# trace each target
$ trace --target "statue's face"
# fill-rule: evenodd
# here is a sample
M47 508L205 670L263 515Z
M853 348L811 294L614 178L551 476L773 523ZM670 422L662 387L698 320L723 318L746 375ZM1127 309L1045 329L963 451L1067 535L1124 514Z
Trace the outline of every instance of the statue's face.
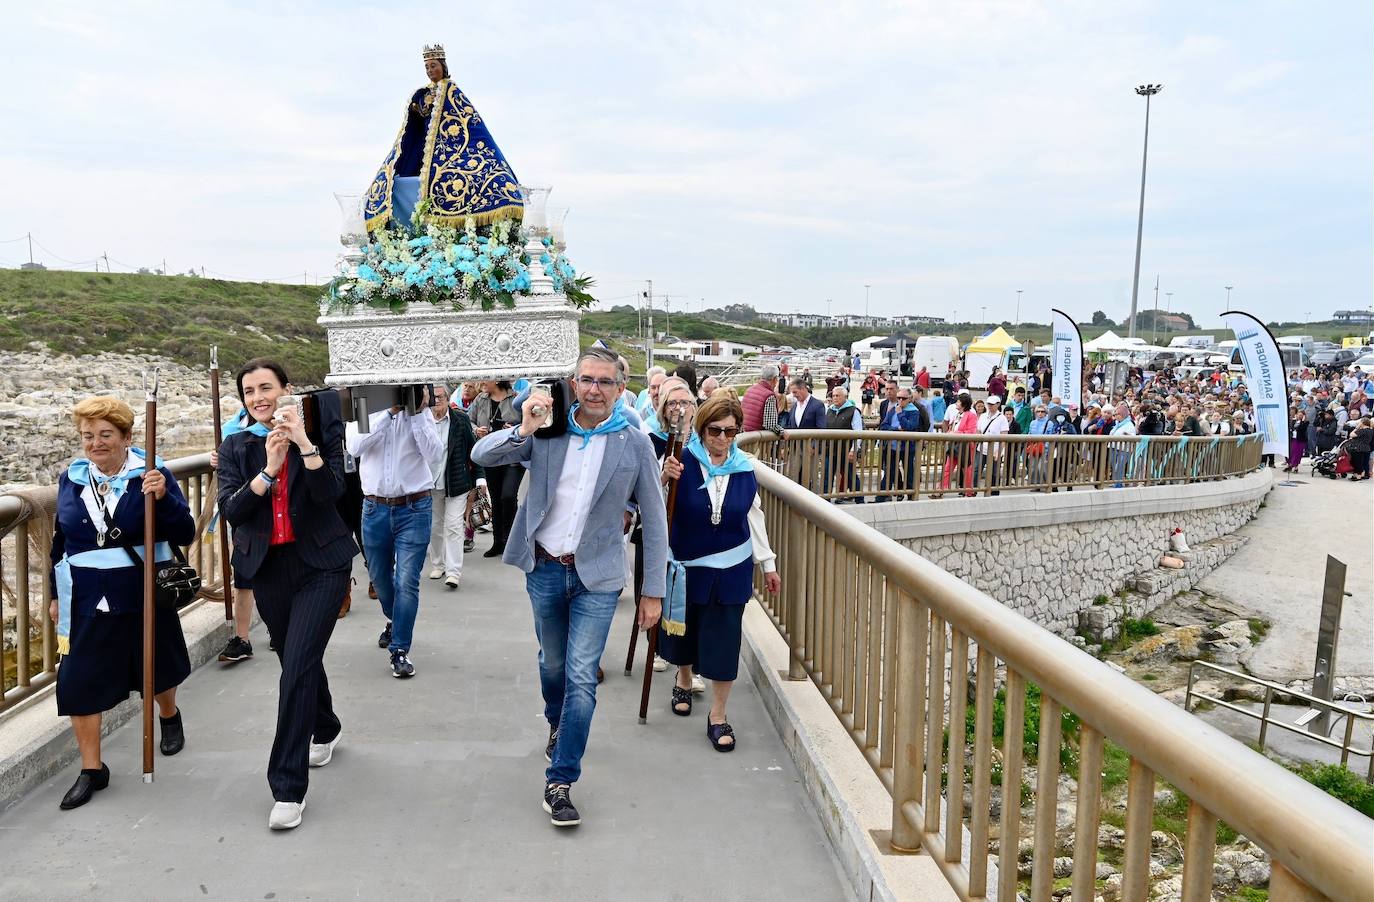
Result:
M426 74L432 82L439 82L443 77L443 65L442 61L435 59L425 60L425 68Z

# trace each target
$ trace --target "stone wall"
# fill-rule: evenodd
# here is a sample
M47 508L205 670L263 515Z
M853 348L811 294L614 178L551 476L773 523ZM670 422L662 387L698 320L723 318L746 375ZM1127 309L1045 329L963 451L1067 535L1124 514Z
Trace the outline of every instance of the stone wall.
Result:
M845 507L852 514L1042 626L1066 636L1077 631L1079 611L1089 608L1097 596L1114 596L1122 590L1135 590L1142 572L1154 570L1161 556L1168 551L1170 531L1179 526L1194 548L1209 542L1205 553L1193 556L1184 579L1171 582L1169 595L1190 587L1239 545L1212 541L1231 534L1254 517L1269 487L1272 471L1265 470L1243 477L1219 482L1039 495L917 501ZM1153 593L1153 600L1162 603L1164 593Z

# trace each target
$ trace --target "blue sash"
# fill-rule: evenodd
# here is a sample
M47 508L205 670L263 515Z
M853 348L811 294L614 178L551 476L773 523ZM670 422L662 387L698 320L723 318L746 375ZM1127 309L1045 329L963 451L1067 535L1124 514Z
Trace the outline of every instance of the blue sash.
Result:
M64 554L54 567L54 572L58 605L57 642L57 653L63 655L70 654L70 635L72 611L73 581L72 567L106 570L132 566L132 561L122 546L88 550L69 556ZM159 562L174 559L170 543L160 542L155 547L155 560ZM140 545L132 549L140 558L144 558L144 547Z
M727 569L742 563L750 558L753 552L752 538L731 549L706 555L686 561L676 561L669 550L668 570L662 618L663 629L668 635L680 636L686 634L686 568L691 567L707 567L717 569Z

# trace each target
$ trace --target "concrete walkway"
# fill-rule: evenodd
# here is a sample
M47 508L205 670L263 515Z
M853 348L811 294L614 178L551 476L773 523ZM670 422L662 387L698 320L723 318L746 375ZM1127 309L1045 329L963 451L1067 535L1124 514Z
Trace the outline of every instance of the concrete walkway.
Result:
M668 899L833 900L849 896L790 759L743 669L729 706L741 747L729 756L715 752L705 739L705 700L688 719L668 711L669 673L656 675L649 725L636 723L640 679L622 676L632 603L623 597L604 662L606 672L582 777L573 794L585 822L579 828L557 832L541 809L546 727L542 718L530 610L519 571L472 553L457 594L425 578L410 681L395 681L375 640L384 623L376 604L366 599L361 564L353 609L334 634L326 662L345 735L330 766L313 771L303 826L276 834L266 828L271 799L264 774L274 726L279 668L262 630L253 633L256 659L229 667L213 663L191 675L181 694L188 744L183 754L158 760L156 783L141 783L139 723L120 728L105 743L104 758L113 772L112 785L81 810L61 812L57 803L76 774L75 766L0 814L0 899L110 899Z
M1250 540L1241 550L1200 582L1196 588L1237 602L1273 623L1268 635L1243 663L1257 676L1278 681L1312 677L1327 554L1347 563L1346 591L1352 594L1344 600L1336 672L1338 676L1374 677L1374 481L1357 483L1311 476L1306 462L1298 475L1275 471L1276 484L1257 516L1237 532Z

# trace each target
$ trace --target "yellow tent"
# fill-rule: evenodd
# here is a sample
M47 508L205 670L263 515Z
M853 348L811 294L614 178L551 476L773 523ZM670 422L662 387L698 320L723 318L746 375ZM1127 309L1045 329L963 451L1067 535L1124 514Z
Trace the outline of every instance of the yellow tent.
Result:
M970 344L967 349L967 353L990 352L1001 352L1011 347L1018 346L1019 342L1005 331L1002 327L998 326L992 332Z
M986 388L995 366L1006 372L1009 357L1008 350L1020 344L1000 326L990 333L970 344L966 350L964 367L969 375L969 386L975 388Z

